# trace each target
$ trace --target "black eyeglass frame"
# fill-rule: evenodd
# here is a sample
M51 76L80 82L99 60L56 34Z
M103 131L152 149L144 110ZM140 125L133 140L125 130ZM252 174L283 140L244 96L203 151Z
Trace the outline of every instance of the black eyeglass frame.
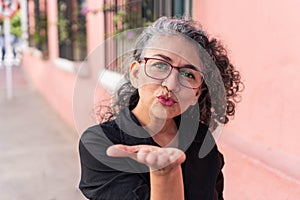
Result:
M167 78L171 75L172 71L174 68L179 72L180 72L179 70L183 68L187 68L188 67L183 67L175 66L170 63L167 61L163 59L157 58L148 57L144 57L143 60L145 61L144 68L144 73L149 77L156 80L163 80ZM158 78L150 76L147 72L146 66L148 61L149 60L156 60L161 61L167 64L171 67L171 69L168 75L164 78ZM185 85L182 84L179 78L179 75L178 78L178 82L184 87L191 89L196 89L200 88L201 84L202 85L204 78L203 73L196 68L194 69L199 72L202 78L202 80L199 86L197 87L189 87Z

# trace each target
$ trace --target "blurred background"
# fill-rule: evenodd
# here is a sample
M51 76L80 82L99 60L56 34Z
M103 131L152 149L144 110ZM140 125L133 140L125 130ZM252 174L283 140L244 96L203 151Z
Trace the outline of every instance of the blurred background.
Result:
M236 115L233 121L226 125L217 142L225 157L224 175L225 179L224 199L265 200L296 200L300 199L300 130L299 126L300 120L300 75L299 37L300 25L300 1L296 0L243 0L80 0L0 0L1 54L0 79L0 200L67 199L85 199L78 190L80 172L77 146L81 129L74 118L73 102L80 102L83 107L89 107L85 94L73 96L74 86L79 81L87 80L98 75L88 63L87 56L101 45L97 65L104 66L115 75L123 71L118 66L119 59L110 62L123 52L126 45L135 38L136 34L129 29L145 27L160 16L176 16L189 15L200 22L207 33L221 40L226 47L233 63L241 72L245 85L241 103L237 107ZM103 42L114 35L130 30L122 41ZM99 97L109 95L109 88L97 88Z

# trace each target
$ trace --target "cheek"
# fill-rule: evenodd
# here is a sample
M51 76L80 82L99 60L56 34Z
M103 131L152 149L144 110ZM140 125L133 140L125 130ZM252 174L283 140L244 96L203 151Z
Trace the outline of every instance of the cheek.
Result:
M139 85L138 90L139 88L139 94L141 98L141 99L146 100L146 99L150 99L154 98L155 94L156 89L157 91L157 86L152 84L149 84L151 85L145 83L144 81L143 84Z
M151 85L155 85L156 88L158 84L159 85L160 85L162 81L153 79L148 77L143 73L145 72L140 72L138 82L138 88L146 90L147 89L151 89Z
M183 113L189 106L193 105L196 100L196 98L197 98L195 93L193 92L188 92L190 93L181 94L181 95L176 98L178 98L181 110L183 110Z

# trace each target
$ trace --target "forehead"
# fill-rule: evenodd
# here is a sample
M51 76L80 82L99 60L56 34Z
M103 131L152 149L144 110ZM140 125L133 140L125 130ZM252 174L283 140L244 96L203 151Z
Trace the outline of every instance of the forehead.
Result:
M200 66L201 62L199 55L199 50L197 45L199 45L197 43L182 36L178 35L158 35L160 36L155 36L150 40L149 41L146 47L144 52L144 56L151 56L151 54L163 54L168 56L171 57L174 62L180 61L184 60L187 63L192 64L196 66Z

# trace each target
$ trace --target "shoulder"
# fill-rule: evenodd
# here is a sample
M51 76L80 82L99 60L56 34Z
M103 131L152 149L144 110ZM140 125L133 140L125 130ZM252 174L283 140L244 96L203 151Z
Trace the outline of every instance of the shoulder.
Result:
M105 142L105 141L109 143L119 143L121 139L120 132L120 130L116 124L115 121L109 121L111 122L106 122L102 124L95 125L90 127L85 131L83 133L80 139L80 141L84 143L95 142L101 142L99 141Z
M79 151L82 164L94 166L99 166L99 161L105 164L104 160L105 161L109 160L106 154L106 151L108 147L114 144L120 143L121 139L120 138L120 134L117 127L113 121L109 122L108 122L101 124L95 125L90 127L85 131L83 133L81 137L80 136L79 147Z
M122 143L122 134L124 134L118 127L114 120L112 121L90 127L85 131L81 137L79 147L81 166L81 178L79 187L83 194L90 199L142 199L149 199L150 189L143 176L136 174L131 174L134 172L145 172L146 168L132 160L125 158L118 158L108 157L106 154L106 149L114 143Z

